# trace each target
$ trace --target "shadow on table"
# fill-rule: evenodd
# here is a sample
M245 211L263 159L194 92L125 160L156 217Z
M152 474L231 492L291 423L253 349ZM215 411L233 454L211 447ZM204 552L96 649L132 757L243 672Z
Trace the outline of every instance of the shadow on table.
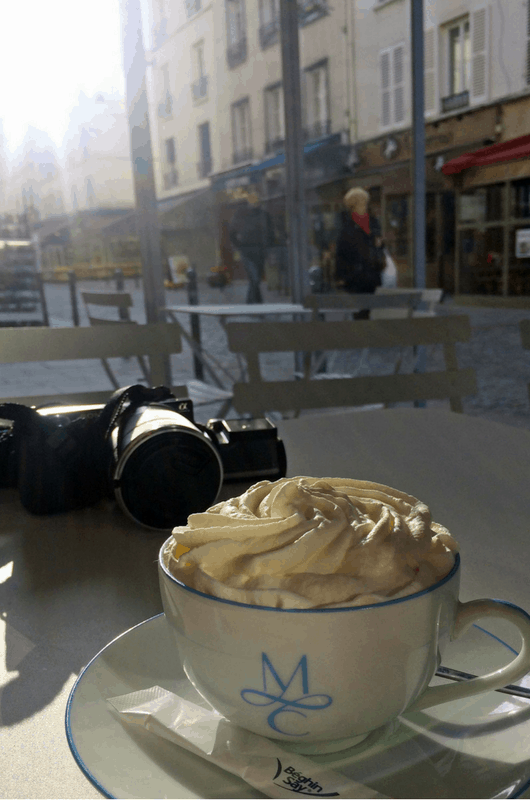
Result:
M168 534L146 531L129 521L111 501L77 512L36 518L23 510L15 493L4 489L0 494L2 506L2 531L0 535L0 569L5 579L0 584L0 615L6 626L6 642L5 673L0 691L0 725L9 726L31 716L52 702L72 674L76 675L103 646L125 630L162 611L158 585L157 564L158 551Z

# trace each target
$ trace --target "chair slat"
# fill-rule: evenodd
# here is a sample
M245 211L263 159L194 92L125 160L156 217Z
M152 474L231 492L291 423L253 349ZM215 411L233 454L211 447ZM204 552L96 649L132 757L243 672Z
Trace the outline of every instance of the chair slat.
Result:
M383 320L289 322L230 322L226 324L229 347L233 352L248 353L293 351L328 350L426 345L470 340L471 329L468 316L455 316L411 319Z
M345 293L308 295L304 300L304 307L316 310L340 310L347 309L355 310L366 309L399 308L417 307L421 301L421 291L410 291L405 293L393 294L353 294Z
M235 383L233 404L237 411L259 414L272 410L281 412L301 408L321 408L366 405L374 403L389 403L450 398L461 395L471 395L477 391L476 376L473 369L455 371L419 373L349 378L263 382L258 384L246 383Z
M169 323L152 323L145 325L123 323L117 326L112 326L112 334L107 326L63 328L0 328L0 363L14 363L95 358L132 357L138 354L149 356L164 354L180 353L182 348L179 325Z
M81 292L81 295L85 304L104 306L126 309L133 307L133 302L130 293L126 292L110 292L106 293L92 292Z

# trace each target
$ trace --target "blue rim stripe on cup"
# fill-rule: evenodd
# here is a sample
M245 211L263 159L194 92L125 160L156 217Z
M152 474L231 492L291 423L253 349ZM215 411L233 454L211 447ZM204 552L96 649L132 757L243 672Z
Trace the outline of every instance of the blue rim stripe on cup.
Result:
M456 553L453 567L448 574L432 585L420 591L401 597L370 604L358 606L327 608L308 608L302 609L282 608L260 605L254 605L219 597L205 593L188 586L174 576L164 564L163 556L168 540L163 544L159 554L159 564L166 576L181 588L192 594L214 601L238 607L271 612L306 614L311 613L327 613L357 611L373 608L378 608L411 600L425 595L439 588L451 579L459 569L460 563L460 553Z

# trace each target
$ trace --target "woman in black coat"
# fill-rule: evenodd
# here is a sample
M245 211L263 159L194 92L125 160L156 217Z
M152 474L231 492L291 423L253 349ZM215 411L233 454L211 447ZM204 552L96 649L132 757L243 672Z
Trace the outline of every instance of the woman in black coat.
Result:
M381 274L385 266L384 251L382 245L380 224L376 218L368 214L369 194L361 188L353 188L343 198L347 210L344 215L342 227L337 241L335 265L335 277L338 285L350 293L374 293L377 286L381 285Z

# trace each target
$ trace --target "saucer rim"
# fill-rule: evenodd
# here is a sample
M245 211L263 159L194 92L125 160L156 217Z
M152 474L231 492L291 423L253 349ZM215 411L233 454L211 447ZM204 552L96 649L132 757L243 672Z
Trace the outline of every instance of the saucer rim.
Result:
M76 746L71 725L71 709L77 689L85 674L93 664L104 652L118 641L140 627L153 622L161 617L165 617L164 611L140 622L124 631L111 640L94 655L81 671L71 689L67 702L65 712L65 730L69 748L78 766L89 781L103 796L112 800L118 800L118 796L110 793L91 772ZM479 630L512 652L514 652L513 648L499 637L481 626L473 624ZM530 775L516 792L506 795L507 798L520 798L530 787Z

